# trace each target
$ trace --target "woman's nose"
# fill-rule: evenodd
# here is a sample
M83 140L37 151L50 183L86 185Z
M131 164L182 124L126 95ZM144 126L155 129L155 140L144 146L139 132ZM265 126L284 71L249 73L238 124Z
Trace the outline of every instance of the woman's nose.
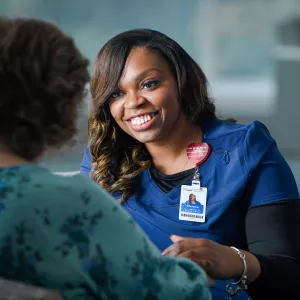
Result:
M140 96L133 95L129 96L128 97L125 101L124 106L125 108L134 109L139 107L146 103L147 101L144 97Z

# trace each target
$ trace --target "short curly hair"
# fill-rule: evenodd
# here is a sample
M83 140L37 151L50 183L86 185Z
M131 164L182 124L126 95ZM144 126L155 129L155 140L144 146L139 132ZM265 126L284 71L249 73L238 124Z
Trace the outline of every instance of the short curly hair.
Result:
M43 153L48 147L60 147L71 141L76 132L76 123L78 106L83 100L86 85L89 81L88 60L83 56L75 45L73 39L65 34L53 24L41 20L31 19L16 19L0 18L0 142L11 151L17 155L29 161L33 160Z

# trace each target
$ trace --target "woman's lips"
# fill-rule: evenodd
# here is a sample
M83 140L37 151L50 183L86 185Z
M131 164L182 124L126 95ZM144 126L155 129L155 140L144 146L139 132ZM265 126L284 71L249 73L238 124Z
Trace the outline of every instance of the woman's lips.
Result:
M127 121L130 125L135 131L141 131L149 129L154 123L157 118L158 114L158 112L152 112L150 113L141 114L139 115L131 118Z

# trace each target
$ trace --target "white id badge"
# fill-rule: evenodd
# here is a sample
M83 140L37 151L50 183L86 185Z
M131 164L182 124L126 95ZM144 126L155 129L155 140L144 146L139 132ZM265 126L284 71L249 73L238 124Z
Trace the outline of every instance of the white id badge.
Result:
M181 220L204 223L205 221L206 210L207 192L207 188L203 187L200 187L200 182L198 186L196 181L191 185L182 185L181 188L180 200L179 217L180 221Z

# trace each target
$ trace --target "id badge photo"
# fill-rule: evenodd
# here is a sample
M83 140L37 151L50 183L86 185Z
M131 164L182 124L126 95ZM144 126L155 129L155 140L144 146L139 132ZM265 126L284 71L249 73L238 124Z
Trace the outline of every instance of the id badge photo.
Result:
M205 221L206 210L207 188L203 187L196 186L190 185L183 185L181 188L180 202L179 215L180 220L197 222L204 223Z

